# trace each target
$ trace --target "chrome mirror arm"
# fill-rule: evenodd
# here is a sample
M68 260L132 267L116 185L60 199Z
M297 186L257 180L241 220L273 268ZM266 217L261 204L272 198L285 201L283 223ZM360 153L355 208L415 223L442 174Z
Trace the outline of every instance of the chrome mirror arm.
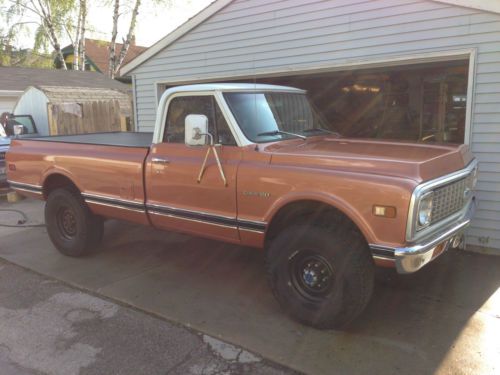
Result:
M211 149L214 154L219 171L219 172L224 183L224 186L227 186L227 180L224 173L220 160L216 147L216 145L214 145L214 140L212 134L208 133L200 133L196 135L203 136L208 136L210 139L210 143L207 149L204 160L199 173L198 177L197 182L200 183L203 175L206 168L206 165L210 151L211 151Z

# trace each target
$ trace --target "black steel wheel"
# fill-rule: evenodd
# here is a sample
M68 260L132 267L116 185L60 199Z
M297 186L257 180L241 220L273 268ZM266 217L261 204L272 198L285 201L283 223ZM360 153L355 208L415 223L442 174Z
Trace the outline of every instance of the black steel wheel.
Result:
M76 237L77 231L77 220L74 212L71 207L65 206L67 207L60 207L56 215L56 221L59 231L63 237L70 240Z
M45 206L45 220L49 237L56 248L62 253L69 256L77 257L85 254L101 241L103 232L103 221L100 217L93 215L83 200L78 192L65 189L56 189L50 193Z
M335 283L333 265L324 257L320 254L310 250L303 250L295 253L289 260L289 268L290 278L297 291L305 298L313 300L326 297L332 290Z
M371 297L374 279L374 264L366 243L358 231L341 228L327 228L308 224L291 226L279 234L269 245L266 256L268 276L273 293L284 310L294 318L305 324L320 328L343 328L356 318L365 308Z

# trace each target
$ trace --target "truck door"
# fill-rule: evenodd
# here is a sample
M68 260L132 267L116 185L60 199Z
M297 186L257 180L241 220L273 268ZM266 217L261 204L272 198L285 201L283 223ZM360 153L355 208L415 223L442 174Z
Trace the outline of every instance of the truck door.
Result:
M155 227L180 231L212 238L238 242L239 238L236 220L237 213L236 196L236 178L238 165L241 158L241 152L213 94L201 95L193 95L177 94L169 103L161 143L154 144L146 161L146 203L151 221ZM227 182L223 180L213 152L209 153L202 179L198 182L199 173L207 153L208 145L196 146L185 145L185 120L188 115L205 115L208 119L208 131L214 137L215 147L221 162L221 166Z

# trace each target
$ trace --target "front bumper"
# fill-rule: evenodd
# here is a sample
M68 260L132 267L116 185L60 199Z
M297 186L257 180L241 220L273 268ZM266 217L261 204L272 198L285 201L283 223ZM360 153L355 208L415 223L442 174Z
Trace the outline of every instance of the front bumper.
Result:
M464 230L470 223L475 211L476 205L474 196L470 201L464 215L451 225L444 228L430 237L421 240L406 247L393 247L381 246L373 244L370 246L375 258L394 261L397 271L402 274L415 272L447 250L453 242L458 242L463 235Z

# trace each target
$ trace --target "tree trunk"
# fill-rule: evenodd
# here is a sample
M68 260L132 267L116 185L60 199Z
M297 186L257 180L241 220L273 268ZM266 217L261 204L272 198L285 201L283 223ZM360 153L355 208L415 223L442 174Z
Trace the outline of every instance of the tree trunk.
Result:
M113 25L110 45L109 48L109 61L108 74L110 78L114 78L115 73L116 55L116 41L118 25L119 14L120 0L115 0L114 4L113 19Z
M73 70L79 70L80 52L79 54L80 42L80 36L82 17L82 12L81 1L80 4L77 23L76 32L75 38L73 42Z
M127 36L122 46L118 60L114 68L114 75L118 74L120 68L129 49L131 41L134 36L136 24L137 17L140 5L141 5L141 0L136 0L133 10Z
M79 50L80 54L79 58L80 60L80 68L83 72L86 69L85 64L86 64L85 47L86 20L88 11L87 6L87 0L80 0L80 4L82 15L82 19L80 37L80 46Z
M67 71L67 68L57 36L56 31L54 25L52 21L50 9L49 7L45 8L41 1L37 0L40 7L41 14L43 17L42 22L43 26L47 32L50 41L56 53L56 57L60 60L62 69Z

